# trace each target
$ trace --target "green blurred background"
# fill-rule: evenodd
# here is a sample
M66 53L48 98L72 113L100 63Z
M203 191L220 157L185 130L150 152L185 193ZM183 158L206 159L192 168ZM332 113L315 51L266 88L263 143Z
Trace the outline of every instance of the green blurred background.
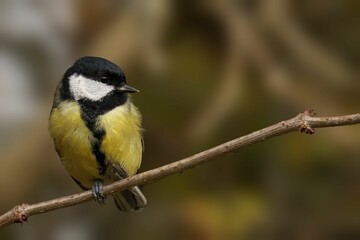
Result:
M123 68L131 85L142 91L133 98L143 115L146 150L140 172L169 163L285 119L292 117L308 108L314 108L319 116L341 115L359 112L360 14L360 2L348 0L287 1L213 0L204 1L158 0L55 1L35 0L0 0L0 209L2 213L21 203L33 203L71 194L81 191L63 169L47 131L47 120L55 87L65 70L80 56L93 55L107 58ZM292 239L360 239L360 150L359 146L360 126L320 129L312 136L294 133L263 142L144 187L149 204L143 212L136 214L124 214L117 211L111 199L102 208L94 202L31 217L27 223L12 225L0 231L0 239L94 240L99 239Z

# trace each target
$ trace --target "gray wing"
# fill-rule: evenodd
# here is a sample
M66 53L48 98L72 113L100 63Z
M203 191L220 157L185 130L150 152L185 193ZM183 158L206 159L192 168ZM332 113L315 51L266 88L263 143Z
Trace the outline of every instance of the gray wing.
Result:
M135 186L123 191L114 193L113 195L115 203L119 210L123 211L124 212L137 212L143 209L147 204L147 199L139 188L139 187ZM112 164L109 166L111 170L119 180L128 177L127 173L118 165L116 164Z

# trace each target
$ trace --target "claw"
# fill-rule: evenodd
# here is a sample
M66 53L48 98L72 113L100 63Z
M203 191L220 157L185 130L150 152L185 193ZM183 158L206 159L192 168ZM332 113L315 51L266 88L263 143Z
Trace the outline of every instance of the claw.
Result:
M102 205L105 204L105 198L106 198L104 194L103 193L103 184L101 180L96 180L92 188L92 193L94 197L95 201Z

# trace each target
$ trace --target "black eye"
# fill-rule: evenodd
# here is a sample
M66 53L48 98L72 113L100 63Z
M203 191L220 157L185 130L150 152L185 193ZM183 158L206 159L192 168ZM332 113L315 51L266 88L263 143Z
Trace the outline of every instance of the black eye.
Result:
M105 84L108 83L109 79L107 78L109 77L104 76L100 77L100 81Z

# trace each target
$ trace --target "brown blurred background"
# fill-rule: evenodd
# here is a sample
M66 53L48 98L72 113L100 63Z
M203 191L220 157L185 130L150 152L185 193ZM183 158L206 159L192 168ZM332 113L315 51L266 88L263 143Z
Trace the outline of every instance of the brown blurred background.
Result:
M94 55L107 58L123 68L131 85L142 91L133 98L143 115L146 149L141 171L152 169L293 116L307 108L314 108L320 116L340 115L359 112L360 14L360 2L347 0L288 1L212 0L207 1L127 0L86 1L0 0L0 209L2 213L21 203L34 203L81 191L62 167L47 132L47 120L54 90L64 71L81 55ZM111 199L102 207L93 202L32 217L24 225L13 225L0 231L0 239L94 240L99 239L297 239L360 239L360 126L345 127L317 130L313 136L294 133L245 148L239 152L202 165L196 168L144 187L149 203L148 207L140 214L124 214L117 211Z

